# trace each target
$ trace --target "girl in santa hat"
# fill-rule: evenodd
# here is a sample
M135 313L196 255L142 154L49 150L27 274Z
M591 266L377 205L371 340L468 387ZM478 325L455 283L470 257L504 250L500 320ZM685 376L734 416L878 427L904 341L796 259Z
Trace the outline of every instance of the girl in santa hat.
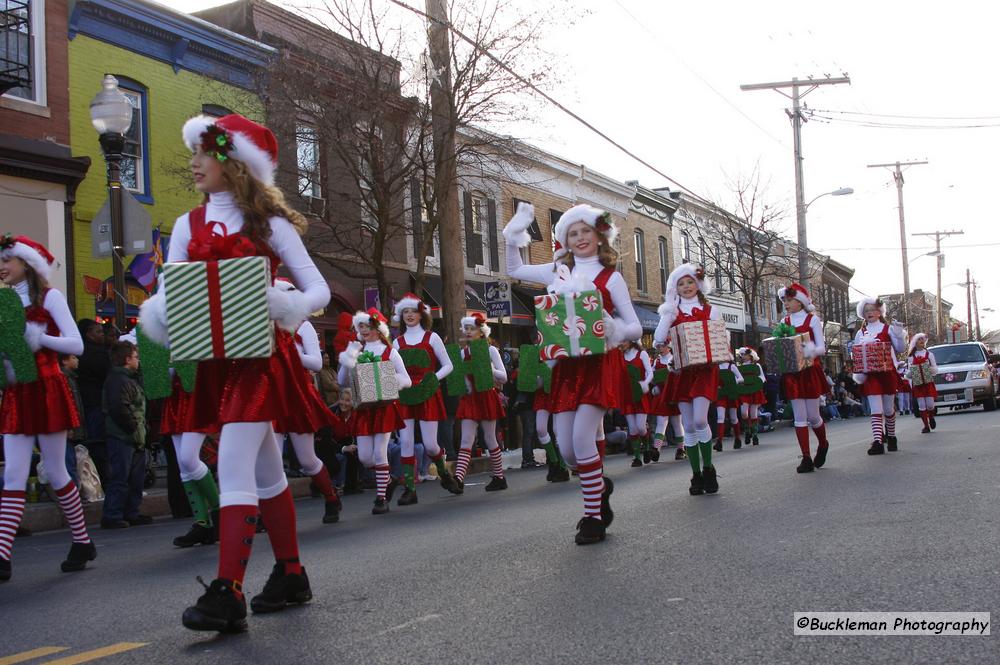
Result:
M674 436L683 437L683 430L680 411L672 391L673 386L676 382L676 376L673 372L673 358L669 343L663 342L656 347L660 352L655 359L653 367L654 372L661 370L667 370L667 378L661 383L652 387L651 392L652 396L651 414L657 417L654 438L654 450L659 451L663 446L666 440L666 434L668 425L672 428ZM678 460L684 459L685 455L683 446L679 446L674 459Z
M728 397L721 394L721 382L720 384L720 392L717 396L716 404L717 420L716 440L714 446L714 450L719 452L723 451L723 441L727 434L727 426L731 423L733 427L734 439L734 449L741 448L740 436L739 403L738 397ZM720 364L720 370L728 370L738 377L742 378L736 363L729 362Z
M320 395L311 373L320 371L324 365L317 331L307 319L299 327L294 336L296 346L303 368L297 388L300 392L302 408L278 418L274 424L278 445L281 449L286 432L290 439L302 472L311 477L313 484L324 497L325 507L322 522L326 524L338 522L342 504L335 490L327 468L315 453L315 432L333 423L333 416ZM274 285L281 291L290 292L296 289L288 279L278 278Z
M782 389L786 400L790 401L793 411L795 432L802 456L802 460L796 470L800 473L811 472L825 464L829 447L824 422L819 410L819 398L830 390L820 360L826 351L822 320L816 314L809 292L800 284L794 283L777 291L786 311L783 323L794 327L798 334L809 334L809 340L804 345L804 356L813 360L808 367L798 372L782 375ZM809 428L813 431L818 441L817 453L814 458L810 453Z
M853 374L854 380L861 385L863 394L867 397L870 407L873 442L868 451L869 455L884 454L886 446L891 451L897 451L898 444L895 433L896 418L895 409L895 400L898 378L894 368L886 371ZM906 330L897 321L890 325L885 319L885 305L879 298L865 297L858 302L857 309L858 317L862 320L862 324L855 337L854 344L866 344L881 342L890 344L895 354L904 351Z
M936 421L934 415L934 403L937 396L936 386L934 380L912 388L912 398L916 400L916 407L919 411L923 424L922 433L927 433L936 428ZM925 365L929 367L931 376L936 375L938 370L934 354L925 348L928 337L926 333L918 333L910 339L908 358L909 365L918 367Z
M397 504L401 506L414 504L419 501L415 489L415 427L419 424L425 452L436 467L441 486L452 493L458 493L457 484L445 466L444 452L438 444L438 423L447 418L440 387L423 402L412 406L400 403L400 409L405 427L400 431L401 457L406 488ZM412 293L407 293L395 306L394 322L403 322L404 331L393 343L396 350L415 349L425 352L428 360L427 364L405 366L413 386L418 386L428 373L433 373L440 383L454 370L452 362L439 335L431 330L432 321L429 309L419 297Z
M758 414L760 405L766 404L766 397L763 387L756 392L748 395L740 395L739 400L740 416L744 424L744 445L759 445L758 432L759 421ZM756 367L759 373L762 380L765 374L759 362L759 357L756 351L751 347L747 346L737 350L737 358L741 367L750 366Z
M639 468L653 460L652 454L646 441L648 414L651 410L651 402L649 394L649 386L653 377L653 369L647 352L635 341L624 341L619 347L623 354L626 365L626 371L622 381L624 390L621 399L621 410L627 421L629 438L633 455L632 468ZM639 385L642 394L636 401L632 392L632 380L627 366L635 367L639 374ZM659 461L659 450L655 450L655 461Z
M308 578L299 560L294 507L271 422L311 405L300 387L304 370L292 335L311 312L324 308L330 299L329 286L307 253L300 236L307 228L306 220L286 203L281 192L273 186L279 148L271 130L242 116L233 114L218 118L199 116L184 123L183 139L193 154L190 162L195 188L206 196L203 204L178 218L173 227L169 256L172 262L207 261L250 256L268 257L272 282L279 266L285 264L298 290L287 292L269 286L266 296L271 319L276 322L274 351L269 358L201 361L198 367L194 399L188 418L192 431L217 424L221 426L218 455L220 502L220 546L218 576L182 618L186 628L236 633L246 629L246 602L243 595L243 582L259 512L264 519L276 562L262 592L250 600L254 612L271 612L312 599ZM146 335L167 345L165 297L163 290L143 304L142 323Z
M391 432L405 428L397 399L386 405L370 407L360 406L357 410L355 428L359 460L364 467L375 469L377 494L372 511L375 516L389 512L389 506L397 481L390 478L390 469L388 459L388 446ZM353 326L361 342L351 342L340 356L339 382L343 386L351 385L350 372L356 366L359 355L366 352L373 354L383 362L387 361L392 363L399 389L411 387L411 380L401 357L389 340L388 321L382 313L373 307L366 312L357 312L353 318Z
M584 501L584 516L577 524L576 543L590 544L602 541L613 518L609 498L614 486L603 474L603 462L597 444L605 410L618 407L624 373L622 354L614 348L620 341L640 339L642 331L626 282L616 269L618 253L613 246L618 233L609 213L585 204L576 205L562 214L554 230L555 240L554 262L540 265L524 265L519 249L531 243L527 229L534 219L533 205L522 202L503 232L507 241L506 260L510 277L549 285L554 294L595 288L601 293L605 314L605 331L609 352L600 355L560 358L554 366L552 380L552 408L555 434L563 457L579 474Z
M471 456L471 450L476 438L477 428L481 425L490 458L492 479L485 488L486 492L504 490L508 487L503 468L502 454L496 436L496 422L506 415L496 387L480 392L474 392L471 374L466 379L467 393L460 398L455 420L460 422L461 432L461 447L458 453L455 477L459 493L464 492L464 481ZM462 318L460 323L465 340L470 341L484 339L488 341L491 330L482 314L476 313L471 316ZM507 374L498 350L490 343L489 352L493 377L496 383L501 385L507 382ZM467 361L472 357L467 346L463 351L463 356Z
M66 462L67 431L80 426L80 418L74 398L59 365L59 354L80 355L83 351L83 342L63 294L49 285L48 281L56 260L43 245L25 236L13 237L9 234L0 238L0 279L14 290L25 310L26 325L24 338L33 353L37 371L37 379L29 383L17 383L9 365L7 369L7 385L0 393L0 432L3 436L5 466L3 490L0 494L0 582L9 580L12 574L11 557L13 541L25 509L27 483L34 447L37 443L51 485L64 516L71 529L72 543L69 553L61 565L62 572L83 571L87 562L96 559L96 549L88 534L78 488L67 473Z
M682 368L673 391L678 402L684 430L684 447L693 472L689 490L690 495L713 494L719 490L716 470L712 463L712 435L708 421L710 405L717 397L719 381L719 365L711 364ZM665 302L658 308L661 318L654 334L654 344L663 343L667 338L670 328L688 322L720 320L720 312L711 306L706 297L711 291L711 283L706 276L702 267L687 263L674 269L668 278Z

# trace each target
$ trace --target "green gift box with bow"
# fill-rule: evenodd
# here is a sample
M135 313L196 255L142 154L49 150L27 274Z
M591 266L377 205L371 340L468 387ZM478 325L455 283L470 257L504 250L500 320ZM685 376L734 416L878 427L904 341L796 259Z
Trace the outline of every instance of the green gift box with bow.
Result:
M787 374L796 373L805 369L811 364L812 359L806 357L804 344L811 339L808 333L797 333L794 327L785 323L779 323L772 331L772 337L767 338L762 341L762 347L764 362L770 372L780 374Z
M387 405L399 398L399 387L393 364L389 361L382 361L380 357L369 351L365 351L358 356L355 367L350 371L352 394L352 400L355 408L374 408Z

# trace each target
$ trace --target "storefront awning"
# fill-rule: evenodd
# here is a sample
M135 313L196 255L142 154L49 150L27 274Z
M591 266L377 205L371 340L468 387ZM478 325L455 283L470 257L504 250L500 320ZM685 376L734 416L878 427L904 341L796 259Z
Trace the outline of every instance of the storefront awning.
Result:
M441 314L442 290L442 281L440 277L435 275L424 275L423 298L431 308L432 317L440 318ZM470 283L466 282L465 290L466 310L486 313L487 308L484 299L484 293L482 284Z
M660 320L660 315L654 310L639 304L633 303L634 308L641 324L644 332L649 333L654 332Z

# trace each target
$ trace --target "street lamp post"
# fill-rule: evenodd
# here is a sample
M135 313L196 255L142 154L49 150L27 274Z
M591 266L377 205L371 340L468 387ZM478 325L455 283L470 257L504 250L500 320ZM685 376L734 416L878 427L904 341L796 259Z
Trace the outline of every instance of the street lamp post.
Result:
M825 196L839 196L850 195L854 193L854 189L850 187L844 187L828 192L826 192L815 197L807 203L801 204L799 219L797 243L798 245L798 256L799 282L808 288L808 257L806 222L806 214L810 206L819 199Z
M115 325L123 331L127 328L126 313L126 292L124 272L124 223L122 209L122 192L120 178L120 165L125 145L125 134L132 122L133 107L127 97L118 89L118 80L110 73L103 78L102 89L90 103L90 113L92 124L99 135L100 144L106 160L109 199L110 203L115 317Z

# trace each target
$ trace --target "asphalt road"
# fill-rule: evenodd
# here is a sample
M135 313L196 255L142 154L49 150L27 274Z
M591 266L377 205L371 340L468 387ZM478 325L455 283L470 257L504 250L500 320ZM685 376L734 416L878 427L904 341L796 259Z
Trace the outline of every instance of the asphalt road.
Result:
M298 502L302 558L311 577L315 600L308 606L250 619L250 633L233 637L189 632L180 625L180 612L201 593L194 576L214 577L217 548L174 550L169 541L188 526L175 520L121 532L94 532L100 555L86 572L72 575L57 572L70 540L66 531L17 540L12 581L0 586L0 665L11 663L396 663L983 663L1000 661L997 632L987 637L794 637L792 616L795 611L987 611L1000 618L997 506L1000 499L999 415L976 411L941 416L936 434L920 435L918 419L900 418L900 452L868 458L869 425L865 419L829 424L832 451L824 470L796 475L797 449L790 429L762 435L761 446L717 455L721 492L715 496L688 496L689 465L670 461L631 470L623 456L612 457L607 469L616 482L616 520L605 543L580 548L571 541L582 503L576 482L547 486L543 471L510 471L508 492L483 493L484 476L471 478L464 497L452 497L436 486L421 485L420 504L377 517L369 513L373 493L349 497L341 524L321 525L321 501ZM245 586L252 592L262 587L273 562L266 537L258 537Z

